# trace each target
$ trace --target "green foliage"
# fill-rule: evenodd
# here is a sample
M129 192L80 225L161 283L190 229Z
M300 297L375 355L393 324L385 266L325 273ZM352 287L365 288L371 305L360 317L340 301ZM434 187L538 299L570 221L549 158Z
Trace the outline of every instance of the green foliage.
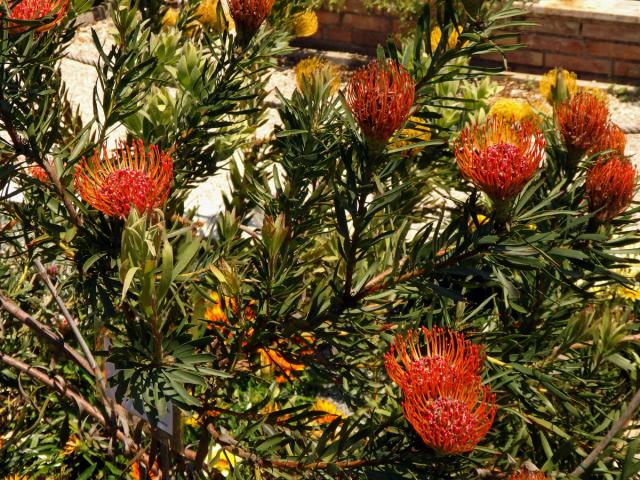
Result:
M362 135L342 93L332 94L332 79L322 71L288 98L278 93L279 123L266 140L256 140L255 133L266 117L266 82L279 57L290 52L287 18L305 5L277 3L267 24L248 43L239 43L229 26L189 28L196 4L182 10L175 27L159 28L159 4L114 4L115 43L107 52L94 34L100 57L93 99L95 117L84 125L69 104L57 62L73 34L72 16L43 35L0 29L0 129L0 152L2 261L0 265L0 475L23 474L35 478L123 478L134 464L163 471L168 478L250 478L504 478L526 459L558 478L568 478L623 412L638 382L637 305L620 294L635 282L624 269L634 268L639 250L635 204L608 225L598 226L585 207L584 179L592 157L569 176L564 166L566 154L551 117L541 120L547 139L547 161L514 201L509 222L497 216L488 201L460 176L450 144L468 122L486 118L486 102L495 92L490 69L470 68L470 57L501 50L496 45L522 13L509 4L465 11L447 0L424 9L411 36L378 52L403 64L416 83L416 98L408 128L422 133L408 138L397 132L387 145L372 147ZM382 363L393 335L417 326L452 328L485 345L488 356L483 380L496 394L498 409L491 431L472 453L445 458L427 447L404 418L401 393L389 378ZM113 137L114 128L123 125L127 139L157 145L173 157L173 183L168 202L142 214L133 207L127 219L109 218L85 201L72 180L81 160ZM224 210L207 226L184 208L189 192L228 165L231 191L224 198ZM627 442L631 423L603 451L587 478L622 479L637 475L637 441ZM56 306L55 294L64 301L96 359L96 372L73 359L79 344ZM56 292L51 292L32 266L36 258L48 263ZM174 411L172 435L161 429L170 404ZM50 172L44 182L27 174L34 164ZM66 383L62 390L50 386L34 371ZM432 45L431 28L439 26L441 38ZM92 408L79 409L75 391ZM336 411L321 410L328 399Z

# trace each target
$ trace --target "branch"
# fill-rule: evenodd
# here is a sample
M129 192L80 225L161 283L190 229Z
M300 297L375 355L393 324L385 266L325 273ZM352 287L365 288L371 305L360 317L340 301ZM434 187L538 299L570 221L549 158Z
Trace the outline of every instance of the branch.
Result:
M8 298L0 294L0 308L8 313L35 332L37 336L52 346L59 352L63 354L78 365L88 373L92 374L93 370L85 358L80 353L65 342L63 337L58 333L53 332L50 328L37 321Z
M633 417L636 410L640 405L640 390L636 391L636 392L626 408L617 421L613 425L607 434L596 446L592 451L571 474L574 476L579 477L589 469L608 445L619 432L631 419Z

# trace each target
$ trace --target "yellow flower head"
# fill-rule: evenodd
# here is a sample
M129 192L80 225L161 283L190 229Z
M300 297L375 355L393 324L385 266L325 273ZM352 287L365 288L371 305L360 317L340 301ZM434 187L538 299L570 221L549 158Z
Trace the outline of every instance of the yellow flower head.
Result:
M508 98L500 98L495 101L490 110L489 115L499 118L505 121L514 122L520 122L526 120L534 122L538 120L536 113L527 101L523 100Z
M633 265L631 267L619 270L618 273L626 277L632 284L628 286L618 286L615 290L617 296L633 302L640 300L640 265Z
M303 86L312 82L315 74L322 73L331 79L330 89L332 95L336 93L340 86L340 73L338 67L334 64L327 61L319 57L310 57L300 61L295 67L296 83L299 90L303 90Z
M431 139L431 132L427 126L425 120L416 116L411 116L408 121L408 122L415 124L411 127L406 127L401 130L397 138L390 146L391 149L400 148L415 143L427 141ZM418 155L424 146L403 151L403 154L409 155Z
M24 476L16 474L15 474L4 477L4 480L28 480L28 478L25 474Z
M469 229L470 232L474 232L476 229L476 223L481 226L489 222L489 217L486 216L482 214L479 213L475 215L475 221L471 218L468 223Z
M234 467L243 460L230 452L224 449L218 444L214 444L210 449L205 461L210 467L215 469L226 478Z
M562 69L554 68L542 76L540 80L539 89L542 96L550 103L554 103L554 91L557 86L557 77L560 73L568 95L571 97L577 92L577 75L573 72Z
M217 26L218 20L217 16L217 12L218 0L202 0L195 11L195 15L201 24L213 27Z
M71 435L67 441L63 449L62 454L64 456L68 456L74 454L79 448L82 444L81 439L76 435Z
M179 10L175 8L168 8L162 18L161 23L163 29L168 29L172 27L176 26L179 15Z
M442 36L442 32L439 26L435 26L432 30L430 35L431 51L435 52L441 40ZM460 26L453 30L448 38L446 47L450 49L456 47L459 36L463 32L463 28Z
M346 407L340 405L330 398L322 398L318 397L310 409L312 410L325 413L325 415L314 420L319 424L325 424L333 422L337 418L346 419L350 414Z
M579 87L578 91L587 93L597 98L602 101L606 104L609 104L609 97L606 91L596 87Z
M217 292L210 292L212 303L210 307L206 309L204 316L206 320L215 323L228 323L228 319L224 307L235 309L235 302L230 297L225 297L224 302L224 306L219 295Z
M296 37L308 37L314 35L318 30L318 18L315 12L311 10L305 10L307 11L300 12L294 15L292 19L293 32Z

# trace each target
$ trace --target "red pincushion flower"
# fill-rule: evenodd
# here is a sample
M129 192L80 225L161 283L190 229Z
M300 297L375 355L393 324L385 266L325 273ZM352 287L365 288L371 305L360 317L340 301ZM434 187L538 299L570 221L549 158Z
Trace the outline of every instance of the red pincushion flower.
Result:
M50 179L48 174L42 166L36 164L30 166L28 170L29 175L33 178L43 183L49 183Z
M273 6L274 0L229 0L229 7L231 15L239 32L248 38L252 37L258 30L269 14Z
M615 152L610 152L605 155L610 156L617 154L624 155L626 146L626 136L622 130L617 124L610 122L607 126L603 134L595 145L591 148L590 153L593 154L609 150L613 150Z
M483 347L476 345L465 339L462 333L454 332L437 327L430 330L422 326L421 331L414 330L409 330L405 336L396 335L389 351L385 355L385 367L391 379L405 391L414 388L419 388L422 394L434 398L438 396L442 385L449 379L455 379L469 374L476 377L478 385L480 381L478 375L482 368L485 358ZM420 331L424 338L421 347L420 336Z
M383 143L388 141L395 131L402 127L409 117L415 96L415 82L404 68L396 62L391 60L378 61L370 63L354 73L347 87L345 96L350 109L363 132L367 138Z
M634 194L636 181L636 170L628 159L616 155L607 159L598 161L588 172L585 184L585 190L590 212L595 212L595 218L600 222L607 222L614 218L625 210L631 202Z
M513 473L509 478L509 480L546 480L547 476L543 472L539 471L532 471L524 467L521 468L521 469Z
M570 155L575 160L598 143L607 130L609 110L605 100L587 92L580 92L558 106L556 113L557 123Z
M75 185L82 198L93 207L109 216L125 219L133 205L139 213L148 212L164 204L171 189L173 177L173 165L171 157L153 145L146 151L142 141L132 142L131 149L124 144L120 144L118 149L109 157L106 147L102 147L102 155L97 149L89 162L85 157L76 167L75 176Z
M468 372L464 375L448 378L440 384L440 396L433 398L428 388L413 388L406 390L403 405L405 417L428 446L441 454L458 454L472 451L486 435L492 425L496 410L495 397L488 386L479 386L477 376Z
M544 158L546 142L543 133L530 122L513 123L491 116L484 125L473 124L465 128L453 146L458 165L463 177L473 182L477 188L483 191L496 203L508 202L519 193L533 176Z
M15 20L32 21L36 21L49 16L55 16L52 21L35 28L35 32L44 32L51 29L62 20L69 8L69 0L22 0L12 8L10 13L9 18ZM18 32L27 31L30 27L26 25L13 22L9 22L13 30Z

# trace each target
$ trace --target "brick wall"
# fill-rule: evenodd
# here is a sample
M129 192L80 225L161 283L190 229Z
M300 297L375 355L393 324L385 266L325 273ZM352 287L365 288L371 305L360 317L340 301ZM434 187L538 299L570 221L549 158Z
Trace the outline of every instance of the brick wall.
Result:
M635 82L640 81L640 2L636 0L574 0L568 3L557 0L541 0L531 7L526 19L538 24L522 30L520 41L526 44L527 48L509 53L507 57L510 69L517 71L541 72L559 65L575 71L585 78L613 79L618 81ZM347 0L345 7L341 12L319 11L320 29L315 36L295 41L298 46L374 54L377 44L384 44L389 36L400 31L400 22L395 18L378 11L367 12L359 0ZM482 58L498 61L500 56Z

